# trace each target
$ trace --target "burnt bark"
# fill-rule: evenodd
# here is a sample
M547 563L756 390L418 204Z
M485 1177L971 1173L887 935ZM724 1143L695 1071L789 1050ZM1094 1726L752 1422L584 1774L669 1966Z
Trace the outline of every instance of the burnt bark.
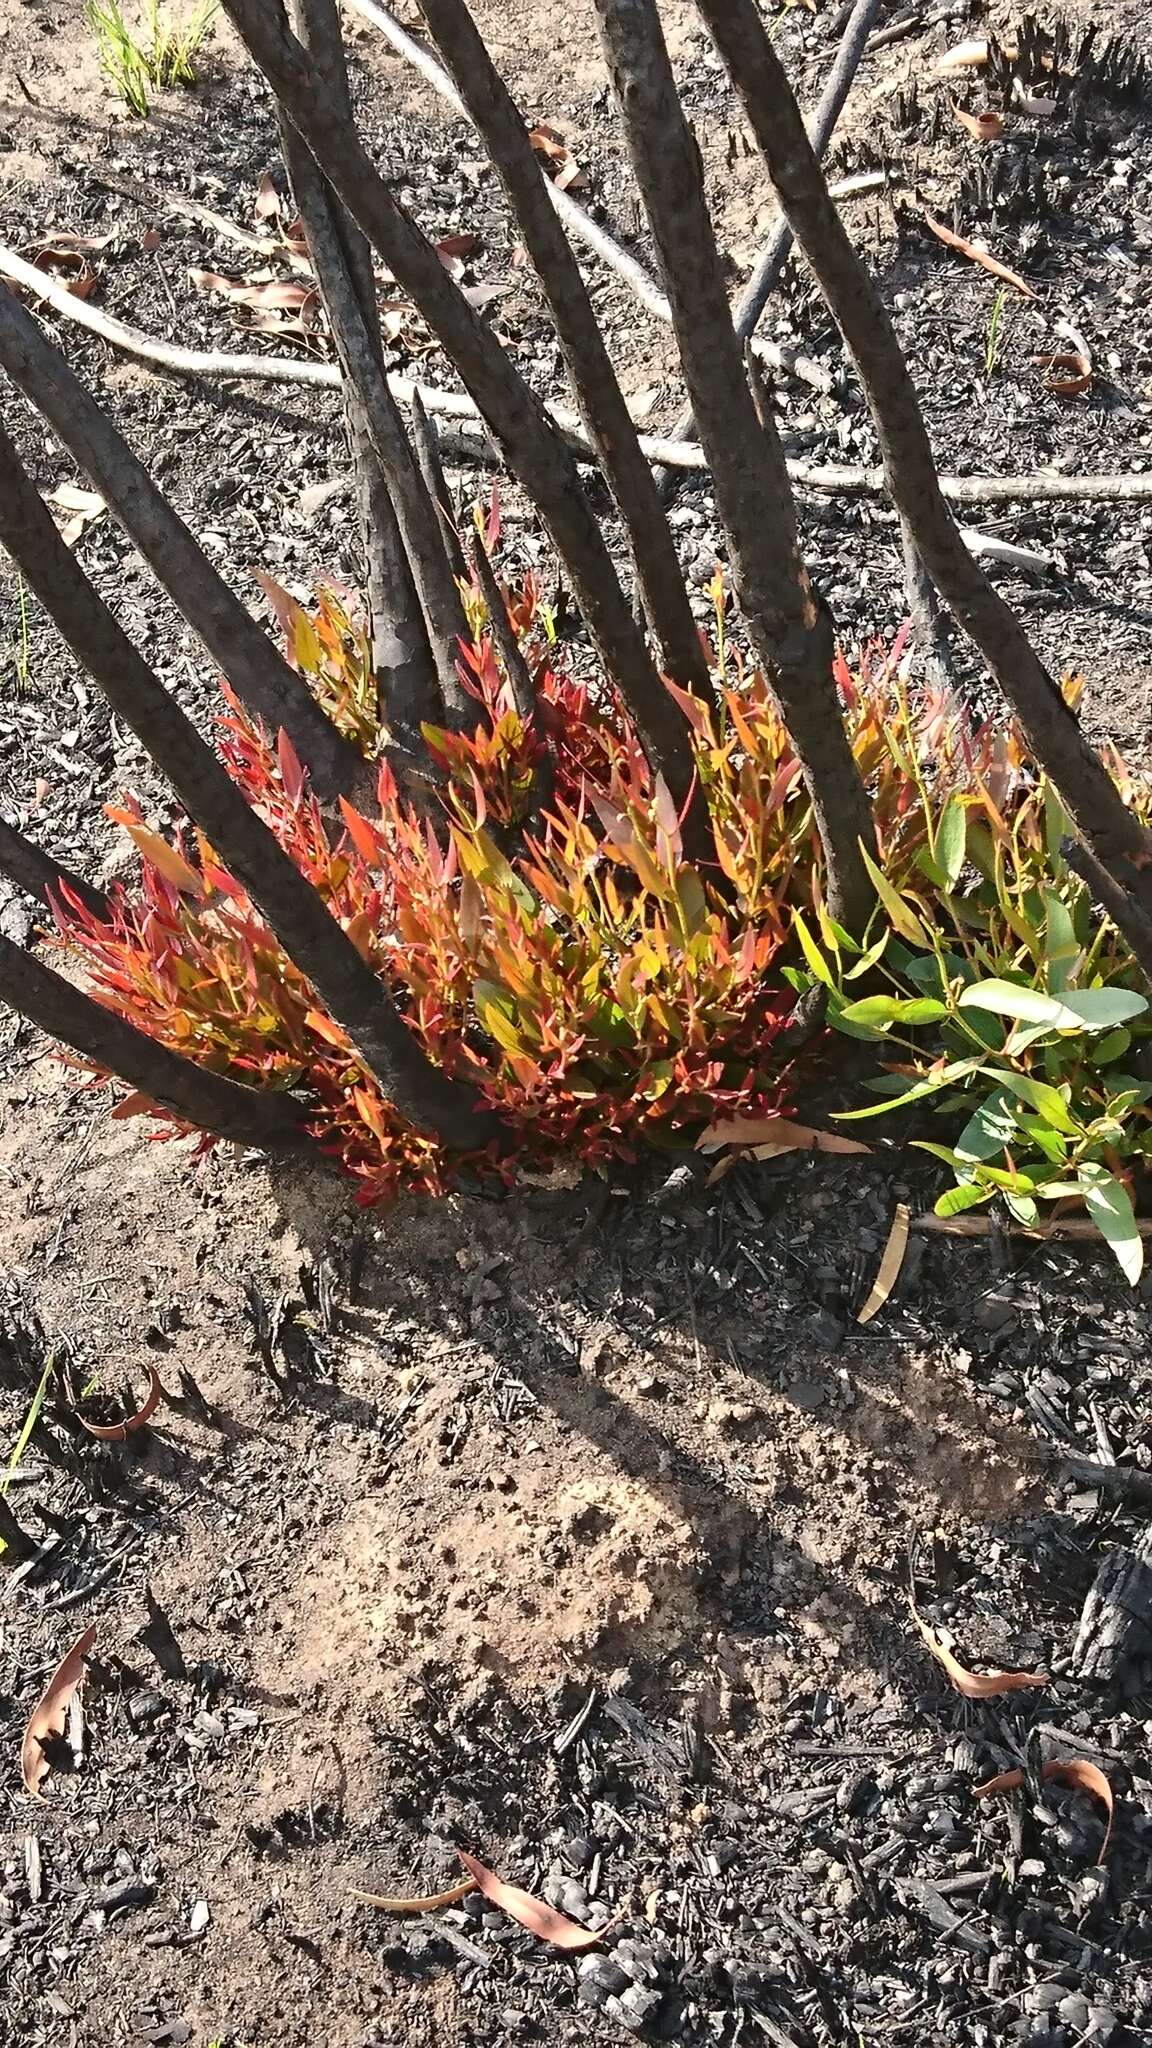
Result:
M843 227L812 149L794 96L752 0L696 0L741 99L780 203L855 362L877 431L889 494L910 530L925 567L959 625L973 641L1017 717L1034 757L1052 778L1080 834L1114 886L1114 903L1132 902L1138 914L1130 918L1111 909L1147 975L1152 976L1148 915L1152 912L1152 836L1124 803L1103 761L1083 736L1072 712L1013 614L966 548L941 491L935 461L912 379L877 287Z
M570 452L504 349L448 275L437 254L378 173L357 136L326 101L315 72L301 46L258 0L224 0L225 10L280 103L343 202L444 347L513 472L541 514L564 565L600 659L628 704L653 761L681 805L687 804L695 784L687 725L669 696L632 614Z
M114 425L79 381L38 324L6 287L0 287L0 365L52 427L146 560L248 710L275 731L282 727L310 770L317 792L328 799L353 788L362 764L356 752L333 727L302 681L225 583Z
M0 539L76 656L167 777L180 800L259 907L286 952L316 990L390 1100L417 1126L437 1132L447 1143L464 1148L480 1147L499 1133L495 1118L477 1110L474 1091L458 1084L432 1063L407 1027L389 993L178 706L170 698L64 544L7 435L0 428Z
M1072 1655L1072 1670L1078 1678L1104 1682L1113 1681L1132 1658L1152 1656L1152 1523L1132 1546L1120 1545L1105 1556L1083 1607Z
M116 1074L147 1099L186 1122L229 1141L271 1152L307 1150L311 1143L304 1128L305 1106L283 1092L253 1088L211 1071L175 1053L87 995L6 938L0 937L0 999L48 1034L100 1068Z
M851 754L833 673L834 631L831 615L811 584L798 544L794 505L774 421L759 419L729 309L721 263L707 207L698 150L681 107L654 0L595 0L601 35L637 181L652 229L672 311L685 380L713 476L717 505L729 541L735 587L754 646L765 664L800 761L826 856L831 913L850 929L864 926L876 899L860 850L875 846L870 806Z
M66 885L95 917L105 917L108 913L108 901L102 892L84 879L58 863L45 851L0 817L0 873L27 894L50 907L52 895L60 896L62 883Z
M522 118L462 0L419 0L421 11L501 181L522 238L547 297L583 424L596 453L628 538L641 599L666 672L687 689L712 702L712 683L666 515L609 355L581 272L545 185Z
M297 131L281 112L279 124L283 151L340 365L357 448L367 440L372 456L367 485L378 468L391 501L418 599L434 676L419 658L391 680L388 701L391 716L417 736L423 719L458 721L469 709L457 672L458 642L467 632L461 599L444 552L438 520L385 373L370 255L361 231L349 218ZM339 111L350 129L352 117L338 16L331 0L296 0L295 13L301 20L327 103ZM417 620L396 618L392 622L407 644Z
M466 580L468 573L457 525L455 508L443 469L437 432L429 418L418 389L414 386L410 403L411 438L424 481L436 510L445 551L454 576L460 581Z
M421 720L438 716L437 671L410 560L363 396L348 372L347 349L351 343L362 359L364 335L375 362L373 377L385 378L372 258L364 236L342 207L290 125L280 121L286 167L303 223L317 281L344 372L342 390L353 457L367 574L367 596L376 683L391 722L418 736ZM293 0L293 20L321 75L325 91L350 123L352 111L339 18L330 0ZM392 437L398 448L404 429L397 418Z

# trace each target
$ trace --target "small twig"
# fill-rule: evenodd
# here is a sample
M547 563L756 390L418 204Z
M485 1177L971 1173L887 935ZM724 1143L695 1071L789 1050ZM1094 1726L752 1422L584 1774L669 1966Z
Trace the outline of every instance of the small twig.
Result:
M439 441L424 404L419 386L414 386L408 403L412 427L411 437L418 463L437 515L444 547L454 576L458 582L467 576L467 567L456 522L455 509L447 484L440 458Z

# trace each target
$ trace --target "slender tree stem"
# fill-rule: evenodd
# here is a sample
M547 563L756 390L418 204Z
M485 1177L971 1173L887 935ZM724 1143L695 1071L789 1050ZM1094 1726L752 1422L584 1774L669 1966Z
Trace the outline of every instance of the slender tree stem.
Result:
M800 761L824 848L832 913L850 928L866 924L875 898L860 849L875 847L870 807L848 744L833 673L834 631L830 614L812 586L797 541L795 510L773 419L759 421L729 309L720 260L705 197L699 155L679 101L655 0L595 0L601 35L640 193L650 221L673 314L684 376L714 479L717 506L729 540L735 586L754 645L764 660Z
M312 774L318 792L328 798L351 789L362 765L355 751L332 726L299 677L224 582L111 421L83 387L33 317L19 305L7 287L0 287L0 365L44 416L152 568L246 707L274 730L284 727Z
M907 524L926 569L958 623L974 642L1015 713L1035 758L1052 778L1079 832L1115 886L1111 908L1147 974L1151 975L1152 836L1123 800L1105 764L1080 731L1077 720L1038 657L1016 616L988 580L965 545L943 497L916 390L876 284L844 229L811 146L796 100L752 0L696 0L738 92L781 203L857 367L877 431L890 496ZM1129 922L1120 917L1119 906L1127 897L1140 911Z
M150 1101L188 1123L230 1141L268 1151L303 1151L311 1144L304 1129L305 1106L280 1091L255 1089L202 1067L173 1052L83 992L8 939L0 936L0 1000L83 1058L118 1076Z
M499 1133L494 1117L477 1111L474 1094L433 1064L403 1021L389 993L314 890L240 792L205 741L162 686L81 570L23 469L11 440L0 428L0 540L43 603L76 656L167 777L179 797L262 912L285 951L316 990L390 1100L420 1128L436 1131L446 1142L464 1148L481 1147Z
M35 844L0 817L0 873L27 894L50 906L52 895L60 896L62 885L66 885L93 915L102 917L108 914L108 901L104 894L84 879L56 862L45 850Z
M541 514L566 569L601 661L621 692L644 737L650 756L680 804L686 804L695 785L686 723L669 696L633 617L606 545L568 449L501 344L448 275L434 248L395 198L361 144L326 101L305 51L258 0L224 0L225 10L283 108L333 187L444 347L501 448L504 458Z
M438 716L437 669L385 467L375 444L367 405L349 374L348 347L363 359L364 336L375 362L372 384L385 377L375 281L369 244L325 181L289 123L280 120L280 132L285 159L334 339L340 330L347 338L340 352L341 384L353 455L367 571L367 594L374 668L380 697L392 722L413 739L423 719ZM352 109L339 16L331 0L293 0L294 25L322 75L324 91L351 123ZM388 419L386 399L377 393L377 404L385 408L384 422L401 459L402 422Z
M499 177L528 252L548 300L580 414L626 531L642 601L666 672L685 687L711 702L712 684L666 515L608 352L581 272L550 198L521 115L489 55L464 0L418 0L422 12Z

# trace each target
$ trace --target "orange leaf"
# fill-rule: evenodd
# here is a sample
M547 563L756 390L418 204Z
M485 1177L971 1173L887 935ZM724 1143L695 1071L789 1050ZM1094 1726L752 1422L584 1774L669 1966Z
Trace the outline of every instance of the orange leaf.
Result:
M1093 366L1088 356L1080 350L1034 356L1033 361L1034 366L1047 372L1044 380L1045 390L1062 397L1075 397L1089 390L1093 380ZM1055 375L1054 371L1068 374Z
M1004 133L1005 123L1003 115L993 110L986 110L974 115L953 102L952 109L956 119L977 142L984 143L997 139Z
M558 1948L574 1952L602 1943L607 1929L591 1930L580 1926L522 1889L506 1883L467 1852L458 1851L459 1859L484 1895L530 1933Z
M77 1419L88 1433L99 1439L107 1441L121 1441L147 1423L155 1411L164 1395L164 1389L156 1368L150 1365L149 1370L150 1380L149 1391L141 1408L133 1415L111 1425L98 1425L90 1422L77 1412Z
M922 215L925 223L933 234L947 246L964 255L1016 289L1027 298L1035 299L1037 294L1020 275L976 245L960 236L936 220L925 210Z
M886 1302L898 1280L905 1256L909 1234L910 1214L907 1204L898 1203L880 1265L867 1299L857 1314L856 1320L860 1324L870 1321Z
M159 835L136 823L124 819L124 828L133 840L142 856L167 881L180 892L199 897L203 894L202 879L173 847Z
M21 1747L21 1769L25 1789L35 1798L42 1798L39 1788L51 1767L44 1745L64 1733L70 1701L84 1675L84 1661L95 1640L96 1627L91 1623L79 1636L56 1669L26 1726Z
M915 1605L911 1604L912 1615L929 1651L944 1669L955 1688L964 1696L971 1699L995 1697L1002 1694L1046 1685L1050 1682L1047 1674L998 1671L986 1674L972 1673L962 1666L921 1617Z
M871 1148L865 1143L778 1117L721 1119L708 1127L697 1141L697 1149L711 1152L725 1145L757 1146L766 1145L780 1152L793 1150L816 1151L839 1154L867 1154Z
M1114 1798L1109 1780L1098 1767L1083 1759L1051 1760L1042 1767L1041 1775L1044 1782L1061 1782L1097 1798L1104 1807L1107 1815L1106 1831L1097 1863L1103 1865L1111 1845L1115 1819ZM974 1796L980 1798L1020 1788L1024 1781L1024 1771L1013 1768L973 1788Z

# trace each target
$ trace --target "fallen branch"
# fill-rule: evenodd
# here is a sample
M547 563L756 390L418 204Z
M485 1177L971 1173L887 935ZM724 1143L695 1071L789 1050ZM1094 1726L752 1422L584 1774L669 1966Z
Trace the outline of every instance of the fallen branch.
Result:
M1060 1236L1082 1241L1102 1241L1097 1225L1086 1217L1054 1218L1042 1224L1030 1226L1000 1220L985 1214L941 1217L932 1212L927 1212L914 1218L913 1228L937 1233L976 1238L995 1233L1039 1239ZM1152 1219L1140 1218L1135 1221L1135 1229L1143 1236L1152 1236Z
M342 377L336 365L303 359L193 350L144 333L89 303L78 299L7 247L0 244L0 277L32 290L59 315L83 327L130 356L174 373L214 381L263 381L340 390ZM1126 474L1010 474L1002 477L940 476L942 494L953 504L990 505L1024 502L1135 503L1152 500L1152 471ZM474 403L467 395L389 375L389 385L398 402L410 405L416 393L428 414L457 424L476 461L491 462L493 446ZM879 498L889 495L881 468L811 464L790 458L787 464L790 480L803 488L827 494ZM641 434L640 446L651 463L708 473L708 463L700 444ZM574 452L591 462L596 456L573 411L553 404L546 409ZM760 361L770 360L757 348Z

